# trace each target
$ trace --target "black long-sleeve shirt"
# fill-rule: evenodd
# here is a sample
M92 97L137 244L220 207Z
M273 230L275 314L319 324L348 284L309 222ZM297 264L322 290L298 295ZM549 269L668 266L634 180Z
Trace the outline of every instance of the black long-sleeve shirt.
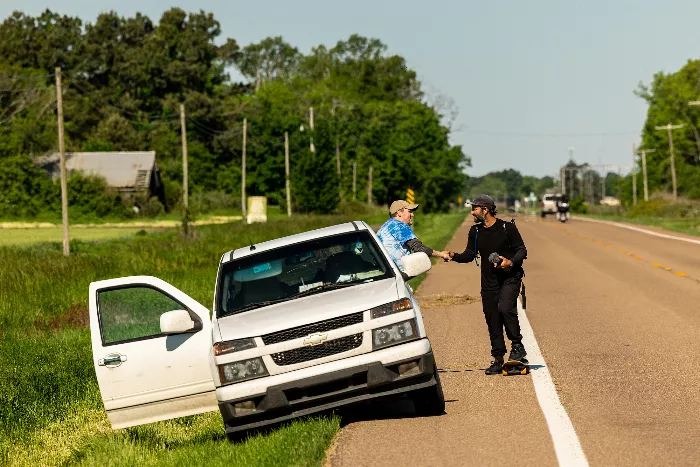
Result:
M431 248L425 245L420 241L416 237L405 242L404 245L410 250L415 253L418 252L425 252L430 258L432 255L434 250Z
M499 288L503 281L507 278L523 274L522 264L527 255L527 251L523 240L515 224L498 219L492 226L486 227L482 224L476 224L470 229L466 248L463 253L455 253L453 261L461 263L468 263L474 260L478 249L481 258L481 290L494 290ZM510 260L514 264L508 269L497 269L488 260L489 255L494 252Z

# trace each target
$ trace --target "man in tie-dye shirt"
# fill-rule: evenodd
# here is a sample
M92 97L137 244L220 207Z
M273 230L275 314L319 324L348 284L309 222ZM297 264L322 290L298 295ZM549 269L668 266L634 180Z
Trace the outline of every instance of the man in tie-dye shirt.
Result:
M400 259L406 255L417 252L423 252L430 256L442 258L448 262L450 258L446 252L434 250L424 245L419 241L411 228L413 223L414 211L418 208L418 204L411 204L404 200L397 200L392 203L390 207L390 217L380 228L377 232L378 236L394 261L404 276L405 276Z

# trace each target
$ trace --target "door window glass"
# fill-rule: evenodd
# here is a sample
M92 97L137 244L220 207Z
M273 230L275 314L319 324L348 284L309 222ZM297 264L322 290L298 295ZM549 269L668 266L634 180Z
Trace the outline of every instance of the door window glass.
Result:
M102 291L98 292L98 311L100 318L103 344L107 345L125 341L160 336L160 316L167 311L186 309L186 307L162 292L146 286L133 286L135 287L122 288Z

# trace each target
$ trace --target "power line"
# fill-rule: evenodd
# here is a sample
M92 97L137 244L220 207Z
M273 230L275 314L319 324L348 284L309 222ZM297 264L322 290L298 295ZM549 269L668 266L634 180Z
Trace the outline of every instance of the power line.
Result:
M22 81L42 79L52 78L56 75L52 74L48 74L46 75L35 75L19 77L0 77L0 81L13 81L11 82Z
M481 134L499 136L535 137L591 137L610 136L635 135L639 134L639 130L631 131L609 132L583 133L536 133L516 132L512 132L470 129L463 129L451 132L452 133L466 133Z
M239 135L243 132L240 128L236 128L232 130L225 130L223 131L214 129L207 126L188 116L187 121L192 122L198 130L213 137L223 136L231 138Z
M0 88L0 92L17 93L27 93L35 91L48 91L48 88L32 87L28 88Z
M129 119L122 116L122 118L126 121L137 125L141 125L153 127L168 125L177 119L175 117L167 120L163 120L155 122L150 122L138 121ZM93 108L99 112L104 116L106 113L105 109L98 106L94 104L88 99L86 102L89 106ZM106 107L110 107L108 104Z
M173 119L178 118L178 114L172 113L167 115L157 114L145 114L131 111L127 109L113 104L107 103L103 103L103 106L110 107L123 113L131 116L145 118L151 120L156 120ZM90 92L84 88L75 81L71 80L69 84L77 89L82 96L89 98L93 98ZM64 77L71 78L63 72L62 74Z

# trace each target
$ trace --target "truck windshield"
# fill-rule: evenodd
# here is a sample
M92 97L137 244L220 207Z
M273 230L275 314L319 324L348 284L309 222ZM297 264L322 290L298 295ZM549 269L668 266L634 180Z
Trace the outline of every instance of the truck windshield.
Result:
M270 304L337 288L394 277L394 273L371 235L367 232L359 231L286 246L246 257L224 264L220 273L217 295L217 316L221 316L238 313Z

